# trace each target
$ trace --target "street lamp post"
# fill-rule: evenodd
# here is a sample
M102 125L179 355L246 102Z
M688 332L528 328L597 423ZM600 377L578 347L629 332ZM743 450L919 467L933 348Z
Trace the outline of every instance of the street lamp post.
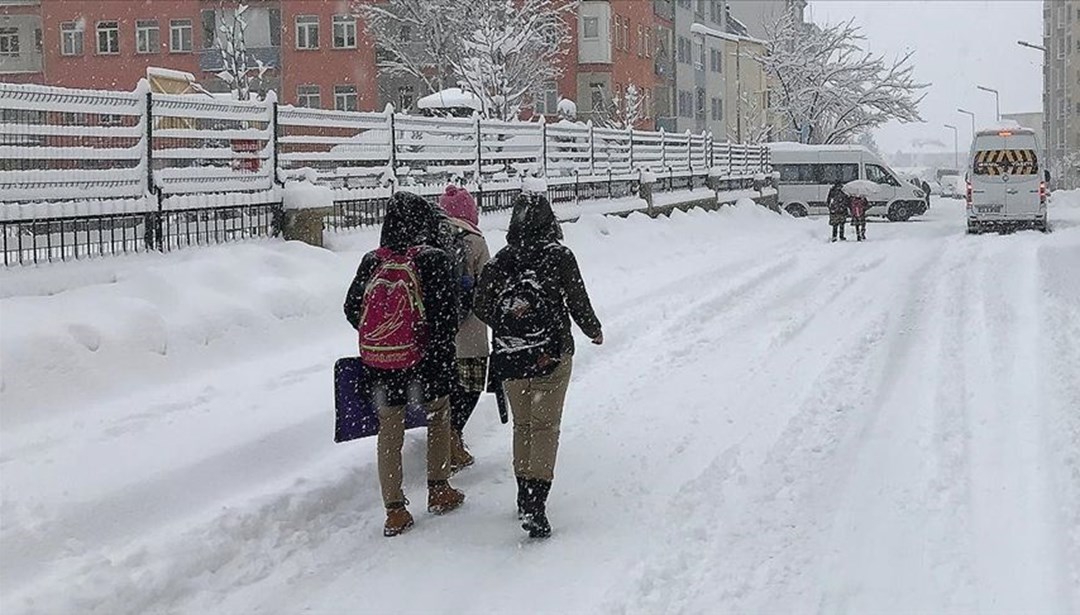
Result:
M972 134L972 140L974 140L976 131L976 115L972 112L958 107L957 111L963 114L969 115L971 120Z
M999 92L995 89L979 85L976 85L977 89L983 91L988 92L994 94L996 103L996 110L997 120L1000 124L1001 117L1000 110L1000 101Z
M945 127L953 130L954 134L954 167L959 169L958 152L958 130L956 126L948 124L944 124Z

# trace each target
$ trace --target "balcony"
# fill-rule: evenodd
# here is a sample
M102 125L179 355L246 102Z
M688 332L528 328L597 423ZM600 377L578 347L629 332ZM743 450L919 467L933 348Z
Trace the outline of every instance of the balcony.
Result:
M255 67L258 61L275 70L280 67L280 48L276 47L247 48L249 67ZM199 66L201 71L215 73L224 69L220 48L215 48L199 50Z

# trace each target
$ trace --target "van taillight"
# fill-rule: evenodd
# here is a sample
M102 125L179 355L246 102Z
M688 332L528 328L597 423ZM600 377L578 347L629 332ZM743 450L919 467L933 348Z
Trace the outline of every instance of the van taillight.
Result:
M1039 189L1039 193L1040 203L1045 203L1047 198L1046 187L1046 182L1040 182Z
M966 201L969 207L973 205L973 187L970 181L966 183Z

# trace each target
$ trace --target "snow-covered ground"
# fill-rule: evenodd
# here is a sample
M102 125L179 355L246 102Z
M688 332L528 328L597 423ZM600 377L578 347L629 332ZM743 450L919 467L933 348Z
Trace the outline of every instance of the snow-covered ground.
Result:
M406 445L406 484L418 526L400 539L384 540L373 440L333 445L331 366L356 343L338 307L359 257L377 238L372 231L334 237L335 252L270 242L1 271L0 610L15 613L364 613L1080 612L1080 193L1056 196L1050 212L1057 232L967 237L960 202L943 200L912 223L871 223L868 243L827 244L824 220L794 220L748 205L657 220L585 217L566 228L605 326L605 346L579 345L550 510L556 534L546 543L528 543L515 522L509 427L499 424L493 402L484 398L466 434L479 463L454 481L469 494L464 509L439 519L423 513L423 432L411 432ZM493 249L501 246L503 217L485 219Z

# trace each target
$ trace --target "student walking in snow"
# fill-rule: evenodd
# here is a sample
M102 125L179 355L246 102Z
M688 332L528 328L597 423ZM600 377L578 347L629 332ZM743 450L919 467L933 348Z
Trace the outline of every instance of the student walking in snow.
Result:
M507 236L507 247L499 251L483 270L475 296L475 310L480 319L492 327L493 338L489 381L493 391L502 388L510 405L514 423L513 448L514 470L518 485L518 511L524 528L532 538L550 537L551 527L546 515L546 503L553 479L563 407L571 374L574 344L571 332L571 317L594 344L603 344L602 329L591 304L574 253L560 242L561 231L548 199L543 194L523 194L515 200Z
M837 181L830 190L827 199L827 205L829 212L829 222L832 228L832 236L831 241L846 241L845 234L845 228L848 211L848 196L844 193L842 183Z
M867 197L859 196L853 196L849 198L849 206L853 229L855 230L857 241L865 241L866 218L868 205Z
M478 209L474 198L466 189L450 184L439 198L439 205L445 214L451 237L451 254L461 298L458 316L459 327L456 339L457 375L450 392L451 415L451 469L456 471L474 464L474 459L464 444L463 431L486 386L488 355L488 340L487 327L476 315L473 309L474 288L482 270L490 259L490 252L484 237L478 226Z
M406 403L425 404L428 424L427 461L428 511L438 515L458 508L464 500L464 494L450 486L451 427L449 393L457 377L454 340L457 330L458 281L453 276L449 254L433 246L433 206L415 194L400 192L390 198L381 233L380 248L364 255L344 301L345 318L360 334L361 358L365 366L365 380L379 413L378 470L383 500L387 513L384 536L396 536L414 525L402 487L402 452Z

